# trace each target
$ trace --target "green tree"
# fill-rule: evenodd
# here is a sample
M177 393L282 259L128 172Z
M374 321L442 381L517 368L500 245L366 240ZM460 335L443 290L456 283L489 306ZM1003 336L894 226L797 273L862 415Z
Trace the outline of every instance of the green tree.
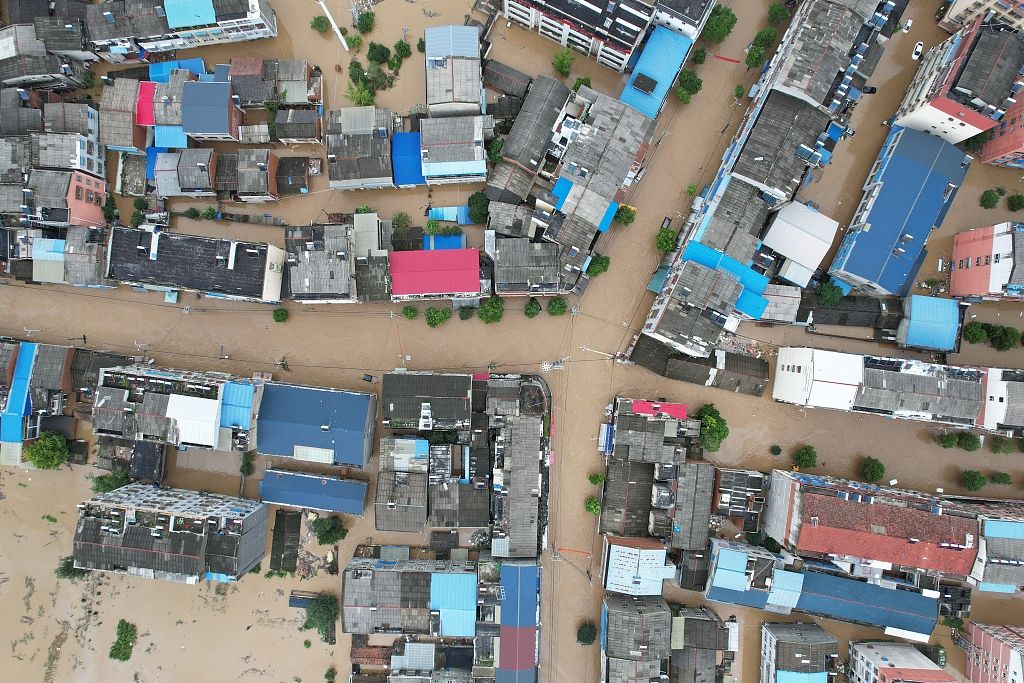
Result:
M404 40L400 40L393 44L393 48L394 54L398 57L403 60L411 56L412 51L408 42Z
M116 640L112 645L108 653L110 658L119 661L128 661L131 657L137 638L137 629L135 625L123 619L119 619L116 629Z
M567 301L562 297L554 297L548 301L547 308L548 313L553 316L559 316L564 315L568 309Z
M486 324L496 323L502 321L504 310L504 303L503 298L497 295L493 295L483 301L477 311L478 318Z
M961 484L967 491L980 491L988 482L987 478L978 471L976 470L964 470L961 475Z
M1012 476L1006 472L999 471L991 473L988 478L991 483L999 485L1010 485L1014 482Z
M592 645L596 641L597 635L597 628L592 622L586 621L578 627L576 636L578 644L586 646Z
M427 234L431 235L435 235L439 233L440 229L440 222L435 219L429 219L426 223L424 230Z
M486 224L488 216L489 201L483 191L477 191L469 196L467 202L469 206L469 217L473 224Z
M246 477L251 476L254 470L255 451L248 451L242 454L239 470L240 474Z
M459 316L460 320L468 320L474 317L474 309L468 307L464 307L459 309Z
M133 200L133 208L138 211L146 211L148 208L148 203L145 199L140 197Z
M68 445L64 436L54 431L42 431L38 438L24 443L24 454L27 460L37 469L48 470L56 469L66 463L69 456Z
M571 67L576 57L570 48L563 48L556 52L552 62L553 69L559 74L564 77L569 75Z
M187 218L194 220L200 218L201 214L199 210L194 207L190 207L183 212L183 215Z
M998 435L994 435L989 440L989 445L991 452L999 454L1005 454L1016 453L1020 451L1019 443L1017 440Z
M375 211L372 206L366 205L362 205L355 208L354 213L359 214L367 214L374 213Z
M987 342L989 338L988 332L989 326L983 323L976 321L972 321L963 326L963 338L968 342L972 344Z
M816 449L810 445L804 445L795 452L793 458L794 464L801 469L814 468L817 464L817 458Z
M337 676L337 672L336 667L332 666L328 669L327 669L324 675L324 678L327 683L334 683Z
M289 311L284 308L275 308L273 312L273 319L275 322L282 323L287 321L289 317Z
M96 84L95 76L92 71L87 71L83 73L81 81L84 89L88 90L93 88Z
M981 440L979 436L971 432L964 431L959 433L957 436L957 446L961 449L970 452L978 450L981 446Z
M528 301L524 309L524 314L526 317L531 319L536 317L541 311L541 305L535 297L531 297Z
M130 217L129 222L132 227L137 227L142 224L145 220L143 214L139 211L134 211Z
M748 69L758 68L764 64L765 60L765 50L763 47L754 45L748 51L745 59L745 63Z
M588 76L580 76L577 77L573 87L573 92L578 92L580 88L584 86L588 87L588 88L592 86L592 79Z
M429 327L435 328L447 321L452 316L452 311L450 308L440 307L427 307L425 311L425 319Z
M885 475L885 466L881 461L876 458L868 456L861 461L860 472L861 478L867 482L872 483L882 480Z
M326 643L331 630L337 622L339 614L339 604L336 596L326 593L320 593L305 609L305 620L300 630L315 629Z
M318 15L313 18L310 23L311 28L316 31L323 34L331 30L331 26L327 17L323 15Z
M721 415L719 411L714 405L709 403L702 406L697 413L697 418L701 421L700 436L701 442L704 449L711 452L716 452L720 450L723 441L728 437L730 432L727 422Z
M375 14L371 11L367 11L359 14L357 18L356 26L360 33L366 34L373 30L375 23Z
M675 231L670 228L665 228L658 231L655 238L656 248L662 252L669 252L675 250L677 236Z
M130 483L129 472L127 468L119 467L111 470L108 474L96 476L93 480L92 485L92 490L96 493L106 493L122 487Z
M399 211L395 213L392 218L392 229L395 234L400 234L405 232L411 225L411 219L408 213Z
M381 44L371 41L369 44L366 57L370 63L382 64L387 63L391 56L391 52L389 48Z
M599 486L605 482L606 476L603 472L596 472L588 475L588 480L592 485Z
M737 18L734 12L729 8L723 5L716 5L709 16L700 37L707 42L714 43L720 43L729 35L737 22Z
M603 255L594 255L586 271L587 275L593 277L601 274L607 271L610 266L610 257Z
M358 52L361 48L363 44L363 38L359 35L353 34L345 36L345 40L350 50L354 53Z
M596 496L589 496L585 501L585 510L590 513L598 516L601 512L601 504L599 500Z
M954 433L944 433L937 436L936 439L937 443L943 448L949 449L957 446L957 435Z
M691 102L692 94L681 87L676 89L676 94L679 101L683 104L688 104Z
M413 305L407 305L402 308L402 315L405 319L410 320L416 319L418 315L418 311Z
M962 148L969 153L980 154L984 145L991 138L990 131L984 131L960 143Z
M816 287L815 292L818 304L824 308L834 308L843 297L843 293L841 289L830 280L824 280Z
M745 93L745 88L741 85L736 85L734 92L734 97L738 100L743 98Z
M678 81L679 87L692 95L698 93L702 88L703 83L702 79L697 76L696 72L684 69L680 74Z
M755 36L752 43L755 46L759 46L765 49L765 50L775 43L778 34L774 28L766 28L759 31Z
M1019 330L1015 328L1006 326L993 326L988 332L989 341L993 348L1000 351L1006 351L1018 345L1021 339L1021 334Z
M995 208L999 202L999 194L995 191L990 189L983 192L980 199L980 204L982 208L987 209Z
M421 53L425 53L425 42L424 38L420 37L417 43L417 50Z
M1006 200L1007 208L1011 211L1017 212L1024 209L1024 195L1018 194L1013 194L1008 196Z
M488 159L495 164L501 161L501 153L503 148L504 142L501 138L495 138L488 144L487 149Z
M345 97L348 99L356 106L368 106L374 104L375 98L375 93L364 84L351 84L347 87Z
M104 202L102 209L103 215L106 222L110 223L114 221L118 214L117 206L113 196L108 194Z
M770 451L771 455L775 456L779 456L782 452L782 447L778 445L775 445L771 446Z
M81 578L85 578L90 574L89 570L74 567L74 558L72 554L61 558L55 571L56 576L60 579L69 580L73 582Z
M698 65L705 63L707 54L707 50L703 48L699 48L694 50L691 58L694 63Z
M692 197L697 194L698 188L696 184L691 184L687 186L687 192L688 196Z
M773 3L768 10L768 19L770 24L777 26L789 20L791 14L788 8L782 3Z
M614 218L616 222L622 225L627 226L634 222L636 215L636 208L632 206L624 204L621 204L616 211Z
M201 217L205 220L212 220L216 219L217 211L215 207L208 207L201 212Z
M353 85L366 85L367 77L366 69L358 59L352 58L348 67L348 76Z
M310 524L310 527L316 536L319 545L332 545L346 538L348 531L340 517L319 517Z
M947 616L942 618L942 625L948 628L962 630L964 626L964 621L961 617Z

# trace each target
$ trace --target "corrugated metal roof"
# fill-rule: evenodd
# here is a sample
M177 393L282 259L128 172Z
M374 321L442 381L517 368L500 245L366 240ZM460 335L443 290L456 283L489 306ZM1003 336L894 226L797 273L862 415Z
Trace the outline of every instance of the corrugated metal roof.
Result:
M479 252L475 249L460 249L456 250L390 252L389 259L392 277L392 293L397 296L434 294L438 295L476 293L480 293Z
M169 27L173 29L207 26L217 22L216 12L212 0L164 0L164 8Z
M220 426L225 428L238 427L246 430L250 428L251 418L255 388L253 384L246 382L227 382L222 386Z
M477 587L478 580L476 573L431 573L429 609L440 611L440 635L456 637L473 637L475 633Z
M479 35L479 28L475 26L467 26L447 25L449 26L429 27L424 30L425 54L426 59L437 58L456 57L479 58L480 54Z
M957 300L918 295L912 295L910 299L909 312L909 325L907 330L906 345L922 348L949 351L954 350L959 330L959 305Z
M681 66L693 44L692 39L661 26L657 26L647 41L628 81L619 97L620 101L631 106L652 119L657 116ZM637 79L642 75L654 80L656 84L652 92L643 92L635 87Z
M368 486L363 482L324 476L270 469L265 472L260 484L260 498L266 502L292 507L313 509L361 516L364 510Z

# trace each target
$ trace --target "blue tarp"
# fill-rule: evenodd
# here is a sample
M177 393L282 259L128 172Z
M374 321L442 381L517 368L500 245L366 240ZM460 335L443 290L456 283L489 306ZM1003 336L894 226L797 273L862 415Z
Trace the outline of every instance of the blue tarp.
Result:
M653 275L647 287L648 290L656 294L660 293L670 272L669 266L665 265L660 265Z
M827 672L796 672L780 670L776 670L776 674L774 683L827 683L829 677Z
M391 152L394 184L399 187L421 185L426 184L422 169L420 151L420 132L399 132L392 136Z
M768 302L762 295L770 279L733 258L696 241L690 241L681 257L683 261L694 261L714 270L722 270L730 273L738 279L743 289L735 304L737 311L753 319L759 319L766 309Z
M157 146L165 149L170 148L183 149L188 147L188 139L183 126L177 125L156 125L154 128L154 141Z
M259 486L261 500L265 502L285 506L357 515L363 515L367 492L367 483L359 481L341 479L332 477L275 470L267 470Z
M984 592L1009 593L1015 593L1017 589L1016 584L1001 584L986 582L980 582L977 589Z
M221 403L220 426L224 428L238 427L245 430L250 430L254 393L254 385L247 382L228 382L223 385Z
M29 342L20 343L12 381L9 389L7 403L4 411L0 416L0 442L11 443L22 443L24 436L24 418L31 413L31 401L29 389L29 385L37 351L37 345Z
M598 228L598 232L607 232L616 214L620 204L616 202L612 202L606 211Z
M205 61L201 58L188 58L190 59L174 60L149 64L149 76L148 80L152 82L163 83L169 82L170 75L174 70L181 69L187 70L198 76L206 73Z
M475 633L477 589L477 575L473 573L438 573L431 573L430 596L429 608L440 612L440 636L473 637Z
M146 167L146 176L147 180L154 180L155 176L155 167L157 156L158 154L167 152L168 148L158 147L151 147L146 149L147 162Z
M558 178L555 183L551 191L553 195L557 198L555 205L555 209L561 209L565 201L567 196L573 185L572 181L566 178Z
M959 332L959 306L957 300L917 295L912 295L910 299L910 311L906 345L919 348L943 351L950 351L954 349Z
M986 537L1016 539L1024 539L1024 522L1000 520L985 520L983 524L983 535Z
M650 35L628 81L618 99L651 118L656 118L693 43L691 39L658 25ZM655 86L649 94L634 87L635 81L641 74L655 80Z
M537 618L539 583L539 569L537 565L511 564L506 562L502 564L500 572L500 582L504 595L501 602L501 613L500 622L502 626L525 627L536 626Z
M932 634L937 618L937 601L921 594L905 590L890 589L856 580L814 572L807 572L804 576L803 589L797 606L798 610L823 617L872 625L883 629L894 628L918 634Z
M433 235L423 234L423 250L443 250L464 249L466 244L465 235Z
M469 217L469 205L462 206L436 207L429 208L428 218L432 219L458 223L460 225L471 225L472 223Z

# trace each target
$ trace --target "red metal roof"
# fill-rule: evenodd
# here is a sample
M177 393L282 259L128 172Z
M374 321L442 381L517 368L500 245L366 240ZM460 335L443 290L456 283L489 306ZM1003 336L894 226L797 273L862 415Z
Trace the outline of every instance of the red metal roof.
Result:
M799 551L850 556L960 575L969 575L976 555L979 531L978 521L877 502L873 504L844 500L838 497L805 493L802 497L802 520L797 545ZM941 543L972 546L964 549L941 547Z
M136 124L142 126L155 126L154 107L153 101L156 83L148 81L141 81L139 84L136 105Z
M631 401L631 409L634 414L652 416L662 414L678 419L686 419L687 413L687 407L685 404L671 403L657 403L649 401L637 400Z
M881 669L878 670L879 677L878 679L880 683L889 683L899 681L912 681L915 683L955 683L957 679L952 676L944 670L940 669L927 669L896 667L897 668Z
M389 262L392 279L392 293L397 296L422 295L474 294L480 292L479 253L477 249L456 249L452 250L397 251L389 253Z
M498 668L517 670L531 669L536 666L536 626L522 627L500 626L499 635L500 639Z
M992 261L995 227L988 226L954 234L951 264L950 296L981 296L989 293L991 265L985 265L985 259ZM960 268L959 265L962 260L970 260L970 267ZM978 257L981 257L981 265L975 265Z

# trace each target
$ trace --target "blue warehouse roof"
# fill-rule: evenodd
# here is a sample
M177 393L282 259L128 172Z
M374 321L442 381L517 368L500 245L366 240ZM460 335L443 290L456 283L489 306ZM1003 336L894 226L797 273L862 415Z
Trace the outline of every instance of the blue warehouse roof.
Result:
M448 26L429 27L424 30L425 54L426 59L454 57L480 58L479 29L475 26L446 25Z
M285 506L341 513L361 516L364 510L367 494L368 485L363 482L316 475L270 469L266 471L260 485L260 497L265 502Z
M959 306L957 300L917 295L912 295L910 299L910 311L906 342L907 346L944 351L950 351L954 349L957 340L959 328Z
M0 416L0 442L11 443L22 443L24 436L24 418L32 412L29 386L37 351L37 344L28 342L21 342L19 348L5 409Z
M471 637L475 635L477 589L477 575L473 573L446 573L439 572L431 574L430 593L430 609L440 611L440 636Z
M334 451L333 464L364 467L366 431L372 428L376 410L373 396L337 390L269 383L264 386L257 419L257 449L261 454L294 457L296 448L306 447Z
M502 626L525 627L536 626L537 620L539 585L540 581L539 568L536 564L516 564L504 562L500 570L500 582L504 595L501 601L501 613L500 622Z
M422 169L420 148L421 148L420 132L398 132L393 135L391 149L393 172L393 179L396 186L409 186L426 184Z
M618 99L651 118L656 118L693 43L691 39L658 25L648 39L628 81ZM654 89L649 93L635 87L637 79L641 74L655 81Z
M247 382L228 382L223 385L221 400L221 406L220 427L225 428L238 427L244 430L249 430L251 426L251 419L254 395L254 385Z
M872 625L883 629L892 628L919 634L930 634L934 629L937 618L937 600L910 591L890 589L852 579L815 572L805 572L803 586L796 609L823 617Z
M937 137L913 130L894 127L880 153L876 174L872 179L880 185L865 192L877 192L864 221L871 226L869 230L852 231L847 234L831 270L842 270L876 283L889 293L906 295L926 254L925 242L932 229L941 224L967 172L969 158L956 147Z

